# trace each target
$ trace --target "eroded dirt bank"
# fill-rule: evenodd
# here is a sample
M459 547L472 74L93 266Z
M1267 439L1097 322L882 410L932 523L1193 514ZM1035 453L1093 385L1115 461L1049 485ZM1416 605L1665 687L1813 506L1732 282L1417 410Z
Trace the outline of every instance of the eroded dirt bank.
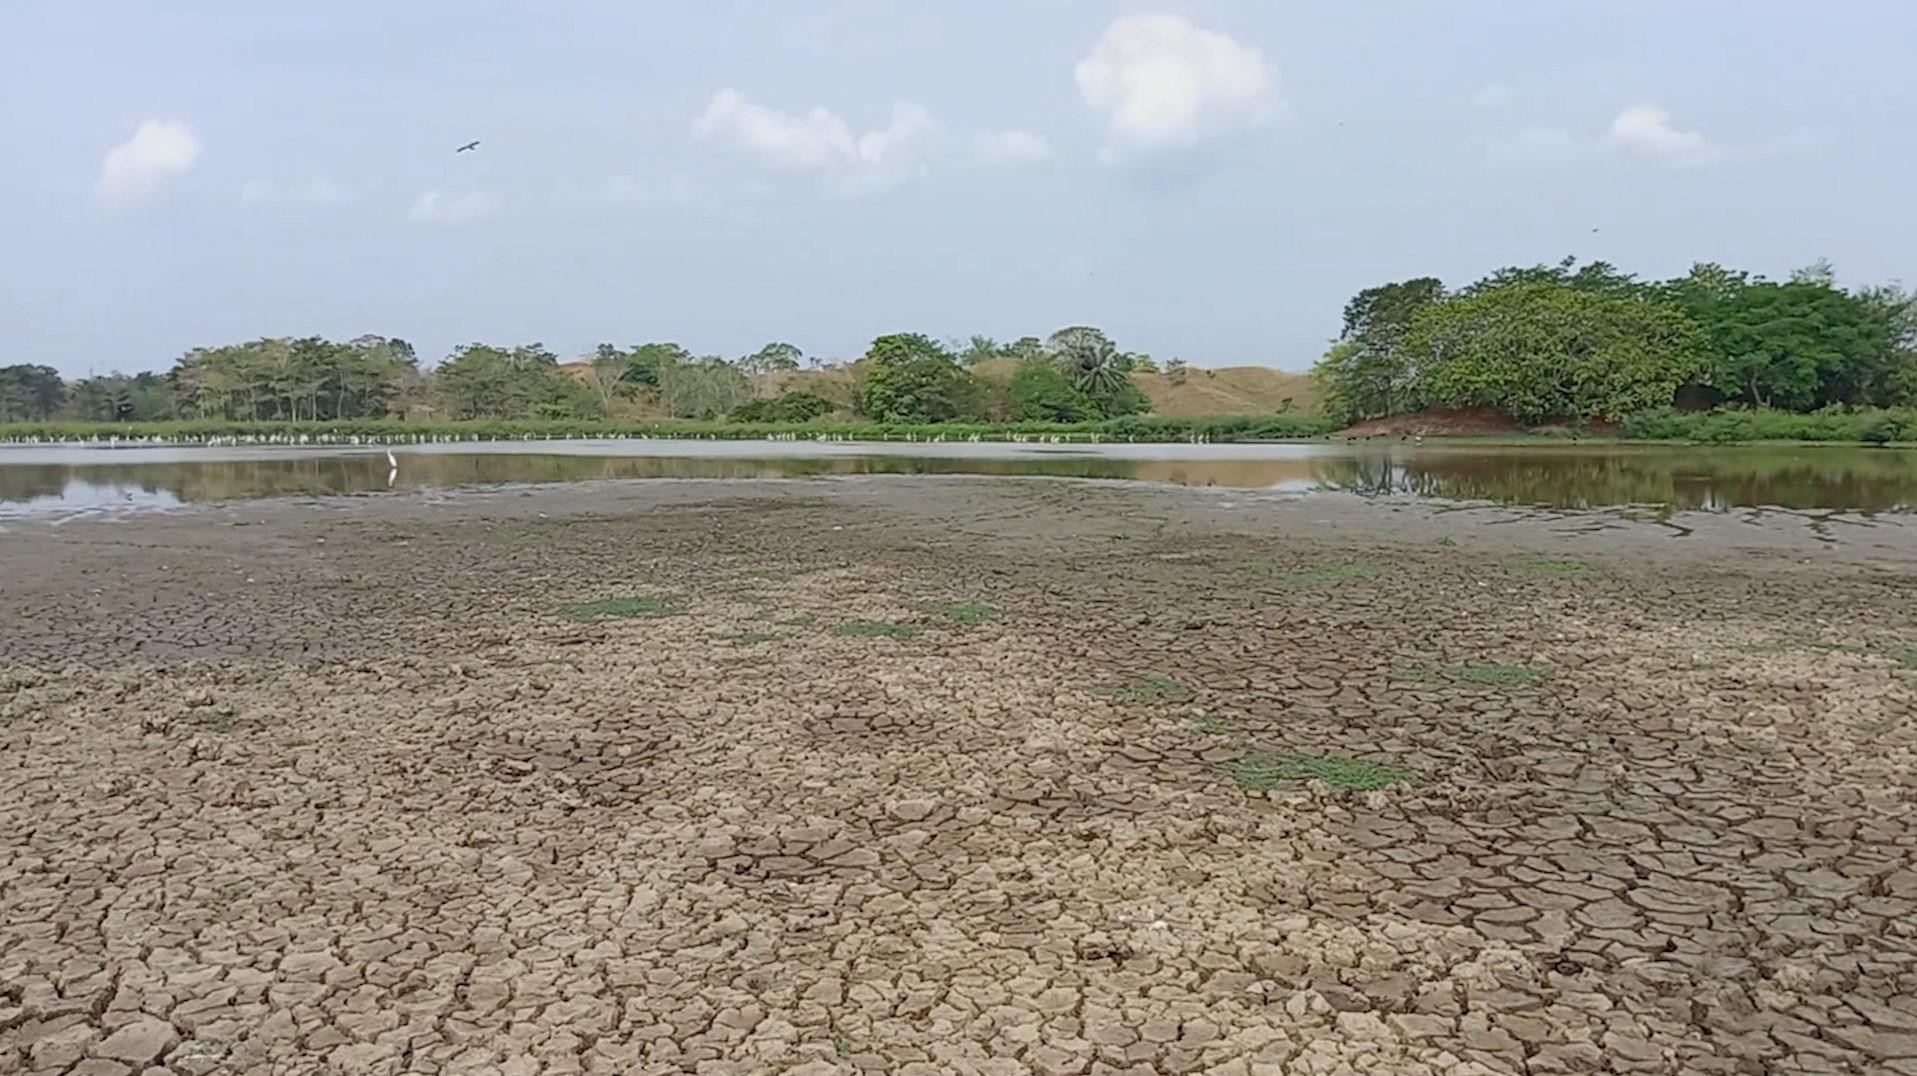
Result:
M1726 517L1693 533L1347 502L1065 483L890 479L831 483L684 483L265 505L0 533L0 1073L501 1073L1917 1073L1917 913L1911 723L1917 719L1917 540L1892 523L1827 533Z

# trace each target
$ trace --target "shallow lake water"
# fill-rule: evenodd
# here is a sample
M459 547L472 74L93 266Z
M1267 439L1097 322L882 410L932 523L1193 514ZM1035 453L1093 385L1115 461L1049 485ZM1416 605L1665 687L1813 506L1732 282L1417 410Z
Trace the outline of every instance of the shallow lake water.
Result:
M819 478L878 474L1048 476L1310 493L1321 491L1570 509L1633 507L1660 512L1774 508L1869 514L1911 511L1917 504L1917 452L1885 449L1798 447L1714 448L1564 445L1504 447L1386 442L1205 445L1094 445L626 440L444 444L394 448L398 468L390 468L384 448L0 446L0 518L65 517L284 495L388 494L505 485L615 479Z

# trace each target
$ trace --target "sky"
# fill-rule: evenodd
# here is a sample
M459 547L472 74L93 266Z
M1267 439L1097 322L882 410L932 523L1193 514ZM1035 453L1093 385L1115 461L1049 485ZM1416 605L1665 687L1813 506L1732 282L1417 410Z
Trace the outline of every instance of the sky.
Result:
M430 362L465 343L542 343L568 358L599 344L674 340L701 354L743 355L777 339L829 360L856 357L874 335L902 331L1009 339L1082 323L1103 327L1122 348L1207 366L1309 367L1338 329L1343 302L1364 286L1426 274L1460 285L1504 265L1600 258L1648 276L1674 276L1707 259L1774 276L1828 257L1845 284L1916 279L1917 74L1904 52L1917 35L1917 6L1838 0L1813 11L1771 0L1567 0L1543 5L1501 0L1210 0L1141 4L1104 0L760 0L427 0L268 4L253 0L4 0L0 13L0 363L43 362L71 375L165 368L188 349L267 336L403 336Z

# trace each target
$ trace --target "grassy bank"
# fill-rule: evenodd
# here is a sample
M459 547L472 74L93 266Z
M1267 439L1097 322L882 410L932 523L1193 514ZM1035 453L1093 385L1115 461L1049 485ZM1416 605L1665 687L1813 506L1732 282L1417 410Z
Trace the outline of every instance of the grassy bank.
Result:
M1764 409L1720 409L1701 412L1656 411L1633 416L1623 421L1620 432L1625 439L1725 443L1752 442L1814 442L1883 444L1917 441L1917 409L1828 409L1806 413Z
M17 423L0 425L0 443L88 443L115 440L191 444L230 440L246 443L389 444L600 438L628 439L649 438L724 440L971 441L1147 442L1236 442L1309 439L1331 433L1333 423L1314 416L1179 418L1133 416L1104 422L1076 424L953 424L910 426L863 423L750 424L725 422L669 421L628 422L551 420L515 421L415 422L388 420L354 420L334 422L271 422L181 421L140 423Z

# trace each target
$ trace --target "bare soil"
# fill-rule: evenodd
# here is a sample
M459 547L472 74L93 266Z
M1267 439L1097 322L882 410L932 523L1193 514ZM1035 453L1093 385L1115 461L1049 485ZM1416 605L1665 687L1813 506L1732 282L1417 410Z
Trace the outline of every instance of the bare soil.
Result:
M1674 530L1652 523L1074 482L894 478L819 482L651 483L249 504L0 534L0 1073L312 1073L1917 1073L1917 829L1913 829L1917 528L1726 516Z

